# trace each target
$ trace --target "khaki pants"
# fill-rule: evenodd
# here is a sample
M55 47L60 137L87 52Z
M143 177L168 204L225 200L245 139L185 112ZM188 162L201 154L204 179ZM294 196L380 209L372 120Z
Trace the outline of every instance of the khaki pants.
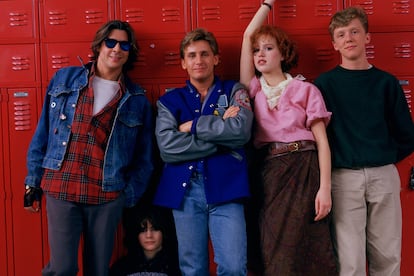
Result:
M400 180L398 172L394 165L385 165L387 166L357 169L334 169L332 173L332 186L334 238L334 245L338 258L340 275L346 276L361 275L366 275L366 265L368 261L369 275L395 276L400 275L402 220L400 197Z

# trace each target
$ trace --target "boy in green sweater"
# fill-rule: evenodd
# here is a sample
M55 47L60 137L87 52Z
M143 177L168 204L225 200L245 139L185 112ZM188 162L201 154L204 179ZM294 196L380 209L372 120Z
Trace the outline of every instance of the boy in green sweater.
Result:
M332 18L329 27L334 49L341 53L341 64L317 78L315 83L322 93L328 109L333 115L327 130L332 154L332 196L333 204L332 213L335 239L334 246L338 259L340 275L366 275L366 264L368 260L370 275L400 275L402 222L400 198L400 180L398 172L394 164L411 154L414 149L414 126L404 94L398 80L392 75L377 68L369 63L366 57L366 46L370 41L367 16L362 8L351 7L336 13Z

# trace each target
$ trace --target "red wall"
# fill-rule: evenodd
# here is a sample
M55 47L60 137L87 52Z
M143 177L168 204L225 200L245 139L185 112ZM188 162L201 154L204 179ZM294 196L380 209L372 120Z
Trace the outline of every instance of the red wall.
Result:
M2 159L0 166L0 255L0 275L37 275L48 260L47 227L45 210L39 215L28 214L23 209L22 202L26 150L37 123L47 83L57 69L70 65L79 65L78 55L87 63L90 56L90 43L98 27L109 19L119 19L129 21L136 31L141 51L136 67L131 76L146 89L148 98L154 103L169 88L181 86L187 75L180 67L179 42L186 32L197 27L204 27L216 34L221 50L221 62L216 71L224 78L238 79L239 56L242 32L262 1L258 0L158 0L151 1L117 0L60 1L56 0L1 0L0 5L0 81L0 155ZM327 29L330 16L337 10L350 5L362 5L369 15L372 41L367 47L371 63L396 75L400 80L410 106L414 91L414 19L412 3L408 1L324 0L278 0L268 21L285 28L297 42L300 50L300 67L294 71L312 80L320 73L331 68L339 62L339 56L332 48ZM414 258L414 223L409 213L414 207L414 192L408 189L408 171L414 164L414 157L410 156L398 165L402 181L401 199L403 208L403 246L401 275L414 275L414 268L409 261ZM122 232L120 228L113 259L123 253L122 243Z

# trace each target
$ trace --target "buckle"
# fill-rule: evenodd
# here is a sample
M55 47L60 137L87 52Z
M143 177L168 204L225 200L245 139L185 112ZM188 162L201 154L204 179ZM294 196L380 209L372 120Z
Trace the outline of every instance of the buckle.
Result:
M290 152L294 152L299 150L299 146L300 146L298 142L293 142L288 144L288 148ZM293 150L292 148L293 146Z

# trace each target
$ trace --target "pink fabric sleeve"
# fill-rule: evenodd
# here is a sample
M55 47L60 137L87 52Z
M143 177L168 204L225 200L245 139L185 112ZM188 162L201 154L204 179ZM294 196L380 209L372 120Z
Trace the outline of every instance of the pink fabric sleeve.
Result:
M307 95L307 106L306 110L307 116L306 127L310 128L310 127L315 120L322 119L324 122L326 127L329 123L331 118L332 113L328 111L327 110L324 100L321 94L321 93L316 86L310 83L306 83L309 85L308 90L309 88L309 92Z
M256 94L260 91L261 88L260 83L257 77L253 77L249 84L249 94L250 98L255 98Z

